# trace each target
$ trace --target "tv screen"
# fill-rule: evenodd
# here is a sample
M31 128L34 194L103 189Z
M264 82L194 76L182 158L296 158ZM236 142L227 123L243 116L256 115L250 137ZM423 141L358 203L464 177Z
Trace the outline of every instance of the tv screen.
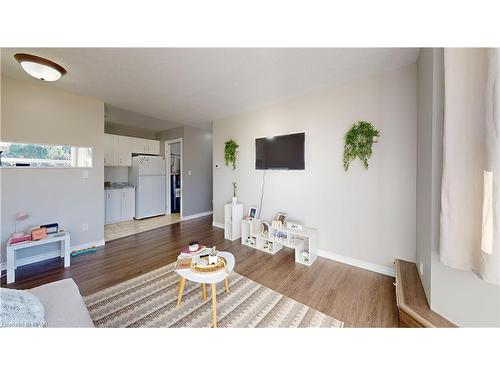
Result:
M259 170L273 169L292 170L304 170L305 168L304 155L305 133L293 134L280 136L261 138L256 138L256 169Z

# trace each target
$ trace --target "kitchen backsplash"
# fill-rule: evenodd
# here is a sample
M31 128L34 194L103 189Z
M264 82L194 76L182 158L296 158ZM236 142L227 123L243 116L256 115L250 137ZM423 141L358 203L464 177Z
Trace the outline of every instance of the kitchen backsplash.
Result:
M113 183L122 182L128 182L128 167L122 167L124 166L120 167L104 167L104 181L108 181Z

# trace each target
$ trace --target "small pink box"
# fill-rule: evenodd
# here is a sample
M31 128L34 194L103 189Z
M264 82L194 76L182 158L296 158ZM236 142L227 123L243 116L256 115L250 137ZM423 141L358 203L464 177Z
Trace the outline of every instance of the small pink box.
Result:
M45 228L41 228L32 230L31 235L32 242L33 241L41 240L47 237L47 228L43 227Z

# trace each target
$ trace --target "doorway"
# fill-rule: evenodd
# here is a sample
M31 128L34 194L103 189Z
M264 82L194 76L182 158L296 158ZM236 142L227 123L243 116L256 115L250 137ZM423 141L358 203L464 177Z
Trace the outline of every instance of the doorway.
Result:
M182 219L182 186L183 182L182 169L183 160L182 147L182 139L173 139L165 142L165 152L167 185L166 194L167 194L166 201L166 210L167 214L178 214Z

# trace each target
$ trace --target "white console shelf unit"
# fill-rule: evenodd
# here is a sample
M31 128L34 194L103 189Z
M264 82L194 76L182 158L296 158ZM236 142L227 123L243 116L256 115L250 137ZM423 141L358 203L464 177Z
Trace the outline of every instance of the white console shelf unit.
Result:
M231 204L225 204L224 215L224 233L225 239L233 241L238 239L241 235L241 226L240 224L243 218L243 203L238 203L234 205L230 203Z
M257 219L251 220L241 220L241 244L272 254L275 254L285 246L295 250L295 262L309 266L312 265L317 258L317 230L310 228L304 228L300 231L286 228L274 228L270 227L267 235L261 233L261 221ZM303 250L309 253L308 261L303 261L301 254Z

